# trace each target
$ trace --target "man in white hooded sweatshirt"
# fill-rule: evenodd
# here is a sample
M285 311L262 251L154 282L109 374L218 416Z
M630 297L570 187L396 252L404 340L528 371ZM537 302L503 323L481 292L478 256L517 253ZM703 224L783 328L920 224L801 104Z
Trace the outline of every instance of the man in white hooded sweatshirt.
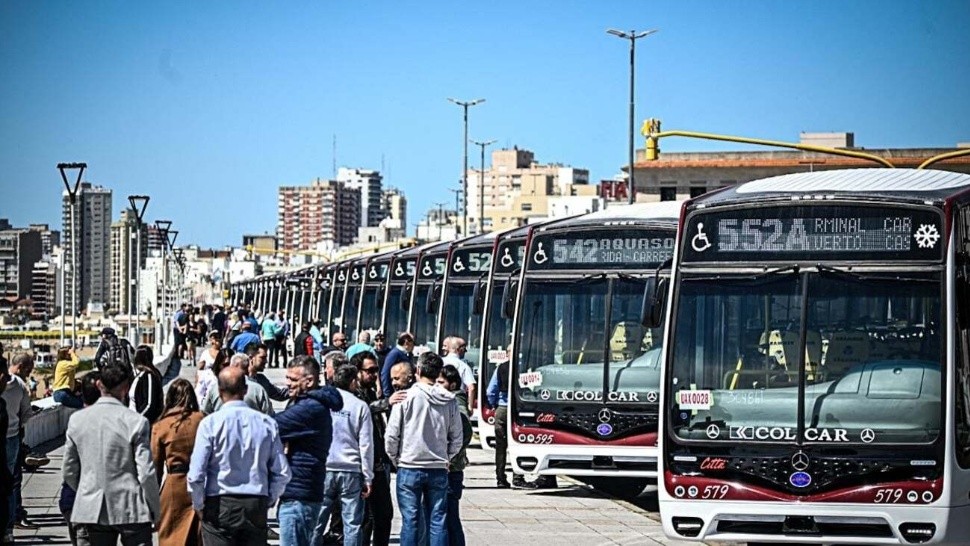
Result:
M428 352L421 355L418 364L418 380L410 390L405 402L393 406L385 435L386 452L397 469L397 497L402 519L401 546L415 546L420 536L427 535L431 546L448 546L446 523L449 461L461 450L463 439L462 422L454 394L435 384L443 366L441 358L436 353ZM419 511L425 505L430 506L430 513L421 518ZM420 524L426 525L425 529L419 529Z

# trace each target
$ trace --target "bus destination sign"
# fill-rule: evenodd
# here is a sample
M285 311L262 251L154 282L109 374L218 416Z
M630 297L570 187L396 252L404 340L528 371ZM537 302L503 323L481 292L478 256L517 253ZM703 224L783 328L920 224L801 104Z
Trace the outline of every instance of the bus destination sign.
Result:
M501 273L511 273L522 266L525 248L524 241L518 240L510 242L500 243L496 260L496 272Z
M440 255L438 256L428 256L421 259L421 268L419 271L419 278L431 278L438 277L444 274L446 262L446 255Z
M416 259L399 259L401 260L396 260L393 266L393 271L392 280L399 281L410 281L413 277L416 270Z
M674 233L654 232L630 232L622 234L581 234L545 235L536 237L530 249L530 269L594 269L601 266L637 269L656 267L673 256L674 242Z
M828 204L824 205L770 207L698 214L689 219L684 233L683 260L691 262L734 261L895 260L937 261L942 258L943 228L941 215L933 210L908 208L891 208Z
M456 249L452 254L449 269L449 276L454 277L479 277L490 270L492 255L490 247L486 249L478 248L479 249L471 248Z

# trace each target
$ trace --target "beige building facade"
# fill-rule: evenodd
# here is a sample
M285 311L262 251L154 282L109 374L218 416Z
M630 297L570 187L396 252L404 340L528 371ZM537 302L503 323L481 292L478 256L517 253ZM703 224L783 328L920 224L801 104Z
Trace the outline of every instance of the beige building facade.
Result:
M556 198L585 197L591 202L597 199L597 187L589 185L589 173L587 169L577 168L561 164L538 164L532 151L514 147L510 149L493 150L491 154L491 166L483 172L479 169L469 169L468 174L468 228L470 233L487 232L521 226L533 220L549 217L553 212L550 202ZM480 213L480 203L484 203L484 218ZM575 202L573 209L582 208ZM568 205L558 208L570 209ZM591 203L586 208L597 206Z
M277 236L279 248L285 254L302 251L313 251L323 248L333 248L354 244L360 220L361 198L360 191L348 187L338 181L318 179L307 186L283 186L279 188L278 199L278 215Z

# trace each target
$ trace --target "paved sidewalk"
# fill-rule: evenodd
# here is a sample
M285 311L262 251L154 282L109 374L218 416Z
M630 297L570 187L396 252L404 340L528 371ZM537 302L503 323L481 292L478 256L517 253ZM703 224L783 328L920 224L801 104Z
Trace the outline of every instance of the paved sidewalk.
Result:
M671 540L664 537L657 515L633 504L609 498L585 486L566 480L560 480L560 489L536 491L500 490L495 488L492 452L475 448L469 450L470 465L465 474L465 490L461 507L467 543L473 545L534 546L539 543L548 543L550 539L563 539L563 543L577 545L667 545L688 546L702 543ZM48 445L51 463L38 472L24 475L24 503L32 520L42 526L38 531L15 531L17 544L38 545L70 545L66 526L57 508L63 449L63 440ZM283 370L271 369L267 374L273 382L282 382ZM396 513L391 543L396 543L401 521ZM637 503L642 506L656 505L655 495L652 504L648 496ZM182 376L193 380L195 371L185 368Z

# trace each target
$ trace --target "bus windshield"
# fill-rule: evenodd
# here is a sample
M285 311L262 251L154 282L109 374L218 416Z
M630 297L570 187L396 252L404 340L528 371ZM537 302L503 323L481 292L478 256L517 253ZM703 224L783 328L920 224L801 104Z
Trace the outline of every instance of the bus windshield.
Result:
M476 284L465 284L449 283L443 303L443 332L444 336L456 335L464 339L467 344L467 351L465 359L476 373L480 363L481 355L480 342L481 316L472 312L474 288Z
M940 436L941 410L940 274L936 273L861 274L821 267L818 273L781 272L755 278L739 278L684 275L678 291L668 386L669 417L675 436L685 440L741 442L818 443L932 443ZM802 423L798 422L800 382L804 385Z
M437 316L433 313L428 313L425 306L431 288L431 284L418 284L412 304L414 312L413 331L416 346L425 346L430 350L436 352L438 351L436 336L436 322Z
M346 295L344 307L344 321L343 328L348 340L356 340L357 332L357 324L360 290L358 286L348 286L346 290Z
M388 294L386 300L386 314L384 327L388 338L396 340L398 335L404 332L407 328L407 311L402 309L401 298L406 286L403 285L389 285Z
M377 299L381 288L372 284L364 289L361 307L360 322L360 327L362 331L366 330L372 333L377 331L380 327L382 302Z
M519 354L517 386L520 400L543 402L595 402L656 403L659 389L659 363L662 329L645 329L640 323L639 318L645 282L641 279L623 276L614 278L598 275L579 282L572 280L540 280L527 282L521 312L521 328L516 350Z

